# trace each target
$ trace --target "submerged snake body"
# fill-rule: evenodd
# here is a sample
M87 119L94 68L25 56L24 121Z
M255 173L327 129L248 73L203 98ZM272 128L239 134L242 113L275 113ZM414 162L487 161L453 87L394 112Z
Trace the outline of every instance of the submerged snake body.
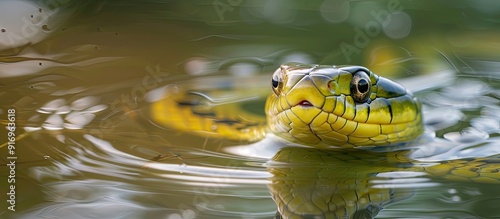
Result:
M152 108L152 114L153 120L162 125L179 130L235 140L246 140L252 142L262 139L268 131L292 142L310 146L321 147L385 146L392 143L408 141L418 136L423 132L422 117L420 111L420 103L405 88L394 82L374 74L364 67L352 66L340 67L320 65L286 64L281 66L273 75L272 84L272 91L268 96L265 108L266 119L262 118L257 115L245 113L238 104L231 104L217 105L198 95L194 92L181 92L171 95L160 101L153 103Z
M377 75L363 67L353 66L340 67L319 65L286 64L281 66L273 75L271 82L272 90L268 96L265 108L266 119L259 115L245 112L239 101L230 101L222 104L197 92L179 90L152 104L151 109L151 116L156 123L174 129L213 137L250 142L261 140L269 132L295 143L313 147L285 147L274 156L267 169L273 174L269 187L282 218L373 218L386 204L411 195L410 189L394 189L374 186L376 182L391 179L387 174L408 171L420 176L435 176L439 178L486 183L500 183L500 168L498 159L475 159L434 162L420 162L410 158L411 150L377 152L368 150L360 150L353 147L384 146L411 141L423 133L423 127L420 103L401 85Z

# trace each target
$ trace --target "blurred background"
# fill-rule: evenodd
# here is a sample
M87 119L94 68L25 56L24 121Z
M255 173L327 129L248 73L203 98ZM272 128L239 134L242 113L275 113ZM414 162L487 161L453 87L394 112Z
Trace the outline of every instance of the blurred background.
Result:
M303 1L297 0L121 0L1 0L0 5L0 118L2 126L6 123L8 109L16 108L17 206L16 212L9 211L4 200L0 206L0 218L271 218L277 210L267 188L270 175L264 165L268 160L230 154L220 149L236 143L207 139L166 129L151 121L148 106L164 94L176 89L171 84L180 83L194 89L213 89L228 88L232 94L257 95L268 94L271 75L280 64L287 62L315 63L329 65L364 65L375 73L401 81L422 99L427 120L435 125L437 137L447 139L460 146L440 159L498 155L500 94L500 0L437 0L433 1L401 0L374 1L334 0ZM424 189L422 184L405 185L418 190L413 198L380 213L385 217L402 218L409 216L442 218L453 214L455 218L498 217L498 185L474 184L439 181ZM8 176L7 162L6 130L0 129L1 180ZM8 199L2 180L0 200ZM262 100L258 110L262 117Z
M119 73L120 77L131 77L135 74L144 74L144 65L160 65L163 70L171 74L204 75L223 71L236 75L246 75L270 71L282 63L292 61L307 63L363 65L382 75L404 76L427 73L440 62L453 65L461 71L474 71L469 67L479 61L495 65L499 43L498 33L500 4L493 0L431 1L398 0L384 1L360 1L330 0L309 2L277 0L246 1L242 0L186 1L84 1L61 0L15 1L8 0L0 2L0 48L3 83L22 80L22 76L34 74L27 68L32 68L42 74L59 67L75 67L88 66L85 60L107 63L112 70L103 66L93 70L94 73L107 72L99 75L100 80L113 80L112 75ZM92 77L92 72L85 77Z

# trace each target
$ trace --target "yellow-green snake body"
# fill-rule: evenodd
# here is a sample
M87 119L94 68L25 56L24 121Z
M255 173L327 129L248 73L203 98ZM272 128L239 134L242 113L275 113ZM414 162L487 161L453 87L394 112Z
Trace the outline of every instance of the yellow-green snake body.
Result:
M341 67L320 65L282 65L273 75L273 93L268 96L266 111L270 130L283 138L307 145L324 146L379 146L413 139L423 132L422 117L420 111L420 104L409 92L399 84L374 74L364 67L352 66Z
M219 105L213 103L194 92L188 91L178 91L152 104L152 117L154 121L164 126L171 127L178 130L236 140L258 141L270 132L290 141L304 145L319 147L383 146L394 143L408 141L420 135L423 131L422 117L420 110L420 103L414 98L410 92L398 84L375 74L363 67L355 66L347 66L341 67L322 65L307 65L290 63L283 65L274 73L271 82L272 88L266 102L265 110L266 118L253 114L246 113L238 103Z
M395 189L372 186L381 173L394 173L400 171L407 171L438 178L485 183L500 183L500 161L489 159L475 159L432 162L420 162L411 158L412 150L389 150L381 152L359 149L377 146L391 146L398 147L398 144L412 141L422 134L424 130L420 104L410 91L398 84L375 74L366 68L357 66L308 65L292 63L283 65L274 72L271 81L271 90L265 90L268 96L264 111L266 116L247 112L238 100L231 99L227 102L219 102L197 91L195 85L187 88L176 87L161 100L151 103L151 116L153 121L163 126L204 136L234 140L246 143L260 141L268 132L292 142L310 147L294 147L282 142L275 142L286 146L272 158L267 170L273 174L269 188L278 207L281 216L285 218L349 218L353 217L368 218L373 217L386 204L408 196L412 193L406 189ZM244 90L243 92L251 93L256 91ZM217 96L217 90L210 93ZM229 94L237 95L236 90Z

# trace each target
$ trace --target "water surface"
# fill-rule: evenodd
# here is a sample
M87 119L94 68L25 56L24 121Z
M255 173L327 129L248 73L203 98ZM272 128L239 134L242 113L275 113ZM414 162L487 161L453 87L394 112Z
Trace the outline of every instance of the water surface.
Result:
M267 141L255 144L205 137L164 127L152 120L150 106L164 95L184 86L199 90L220 92L218 98L224 102L224 95L236 95L249 112L261 115L272 72L284 61L297 61L307 63L365 65L378 74L397 79L415 93L424 104L424 117L433 143L427 143L412 156L420 162L434 162L459 159L488 158L492 165L498 165L500 151L500 72L496 52L498 31L487 8L476 4L474 9L462 11L461 7L449 8L445 1L429 5L401 1L401 11L390 11L386 3L326 1L319 5L300 3L286 4L281 1L263 1L259 4L242 1L182 2L93 1L88 3L68 1L49 2L3 1L0 10L0 112L2 125L8 123L8 109L15 109L16 126L15 161L15 213L3 202L0 214L4 218L273 218L280 203L272 199L278 194L326 194L333 189L336 193L330 201L346 204L349 209L358 205L350 199L372 189L390 196L378 218L499 218L500 193L497 184L431 176L369 153L353 155L347 151L328 151L291 147L276 149ZM371 13L394 12L400 22L410 22L410 30L378 24L379 31L371 34L366 44L360 44L359 32L377 18L359 15ZM2 199L7 200L9 168L8 146L1 147L2 161ZM309 159L295 160L281 157L290 152ZM451 23L457 25L452 33L439 29ZM356 48L349 56L341 49L348 44ZM0 144L7 143L7 131L2 128ZM345 13L330 13L339 3ZM442 20L428 26L422 25L429 19ZM7 8L20 10L15 14L6 13ZM319 209L305 209L312 214ZM494 171L492 178L500 178ZM440 9L446 12L432 13Z

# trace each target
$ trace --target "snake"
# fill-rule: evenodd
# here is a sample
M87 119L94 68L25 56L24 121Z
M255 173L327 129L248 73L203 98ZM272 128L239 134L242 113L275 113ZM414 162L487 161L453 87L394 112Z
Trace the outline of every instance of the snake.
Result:
M222 102L190 88L184 90L178 87L160 100L153 102L150 109L152 121L162 126L203 136L248 143L261 141L271 134L286 142L306 147L284 147L271 159L276 165L270 165L268 169L273 175L269 188L278 208L277 218L372 218L388 204L410 196L411 191L372 186L382 173L409 171L440 178L485 183L500 183L500 161L496 159L477 158L436 162L420 162L411 158L411 150L391 150L373 151L372 148L388 148L414 141L421 141L424 129L421 103L411 92L398 83L378 75L361 66L345 66L287 63L282 65L272 74L270 86L263 111L265 118L259 113L249 113L239 100ZM338 171L338 167L350 167L345 171ZM254 91L242 91L250 93Z

